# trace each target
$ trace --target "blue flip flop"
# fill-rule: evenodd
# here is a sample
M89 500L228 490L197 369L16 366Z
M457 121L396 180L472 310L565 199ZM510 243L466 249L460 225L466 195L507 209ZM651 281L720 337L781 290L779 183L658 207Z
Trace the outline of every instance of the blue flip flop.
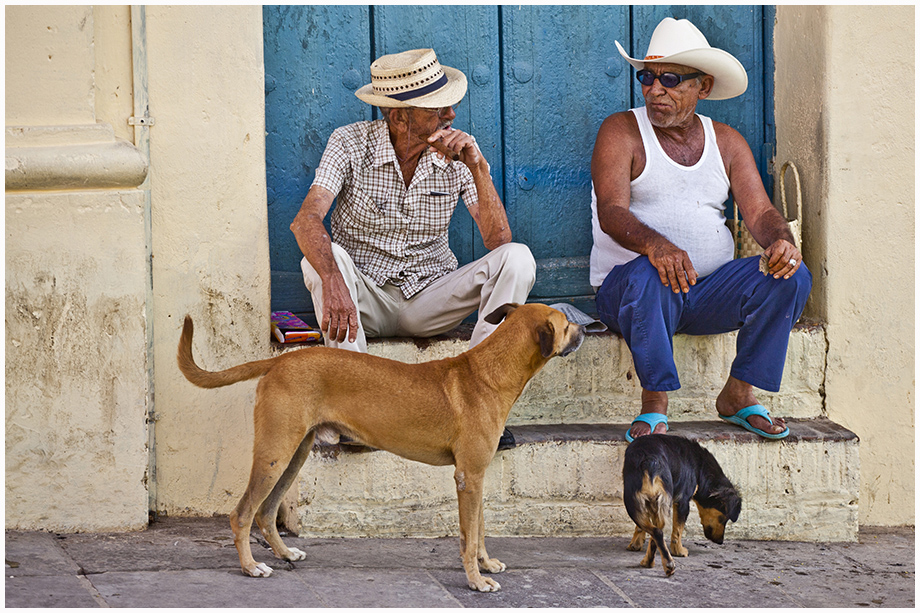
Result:
M631 426L638 422L649 424L652 434L659 423L664 423L668 432L669 429L667 416L659 413L649 413L647 414L641 414L636 417L630 425L630 428L626 431L625 438L630 443L634 441L634 437L630 437Z
M783 432L776 434L768 433L761 429L752 426L746 419L754 414L763 417L773 424L773 421L765 407L759 404L756 404L738 411L735 415L730 416L718 415L723 420L738 425L764 438L775 440L785 438L791 432L787 426Z

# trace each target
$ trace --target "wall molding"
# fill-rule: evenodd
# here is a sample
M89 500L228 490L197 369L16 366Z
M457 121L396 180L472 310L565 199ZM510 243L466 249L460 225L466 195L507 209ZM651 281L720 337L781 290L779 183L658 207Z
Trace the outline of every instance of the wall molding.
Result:
M129 142L116 138L112 126L104 123L88 125L62 126L6 126L6 160L5 183L6 191L46 191L70 189L119 189L137 187L145 181L148 170L148 161L142 152Z

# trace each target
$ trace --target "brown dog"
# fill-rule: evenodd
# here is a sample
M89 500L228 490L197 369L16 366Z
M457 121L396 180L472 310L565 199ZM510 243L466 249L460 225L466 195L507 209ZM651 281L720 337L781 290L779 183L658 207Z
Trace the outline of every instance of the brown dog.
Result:
M488 555L484 545L483 504L483 476L494 455L509 411L527 383L551 357L575 352L584 339L584 327L569 322L561 312L541 304L506 304L485 318L491 324L503 323L480 344L456 357L417 364L408 364L375 356L324 347L309 348L215 372L204 371L195 364L191 351L193 327L190 317L186 317L178 349L178 366L188 380L199 387L215 388L259 377L254 410L255 437L250 481L230 520L243 572L253 577L268 576L272 568L253 559L248 538L254 518L276 556L289 561L305 559L305 552L285 546L277 531L276 518L284 493L291 486L312 448L316 433L333 431L370 446L430 465L454 465L459 508L461 556L471 589L496 592L501 586L479 572L500 573L507 567Z

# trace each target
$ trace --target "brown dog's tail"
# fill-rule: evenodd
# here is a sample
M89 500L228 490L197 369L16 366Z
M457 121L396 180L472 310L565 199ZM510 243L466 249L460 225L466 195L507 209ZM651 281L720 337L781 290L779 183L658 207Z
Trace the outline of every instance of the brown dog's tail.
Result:
M185 377L194 385L204 388L216 388L259 377L269 370L277 358L273 358L245 363L222 371L214 372L203 370L195 363L192 353L193 323L191 317L187 315L184 324L178 347L177 358L179 368Z

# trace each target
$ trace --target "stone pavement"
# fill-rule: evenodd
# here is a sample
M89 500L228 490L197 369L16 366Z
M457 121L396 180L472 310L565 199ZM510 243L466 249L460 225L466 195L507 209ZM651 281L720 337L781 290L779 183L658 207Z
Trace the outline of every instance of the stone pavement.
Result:
M508 571L493 577L503 585L498 593L480 594L468 590L460 562L458 538L392 539L286 538L287 542L307 552L309 558L293 565L276 560L253 531L254 556L276 569L270 578L255 579L241 575L227 518L162 518L140 533L64 534L6 531L6 607L623 607L915 607L915 550L913 528L863 528L856 543L816 543L732 540L730 524L724 546L702 540L685 541L691 556L677 559L677 572L667 579L657 561L653 570L638 567L642 554L626 551L626 538L486 538L490 554L507 563Z

